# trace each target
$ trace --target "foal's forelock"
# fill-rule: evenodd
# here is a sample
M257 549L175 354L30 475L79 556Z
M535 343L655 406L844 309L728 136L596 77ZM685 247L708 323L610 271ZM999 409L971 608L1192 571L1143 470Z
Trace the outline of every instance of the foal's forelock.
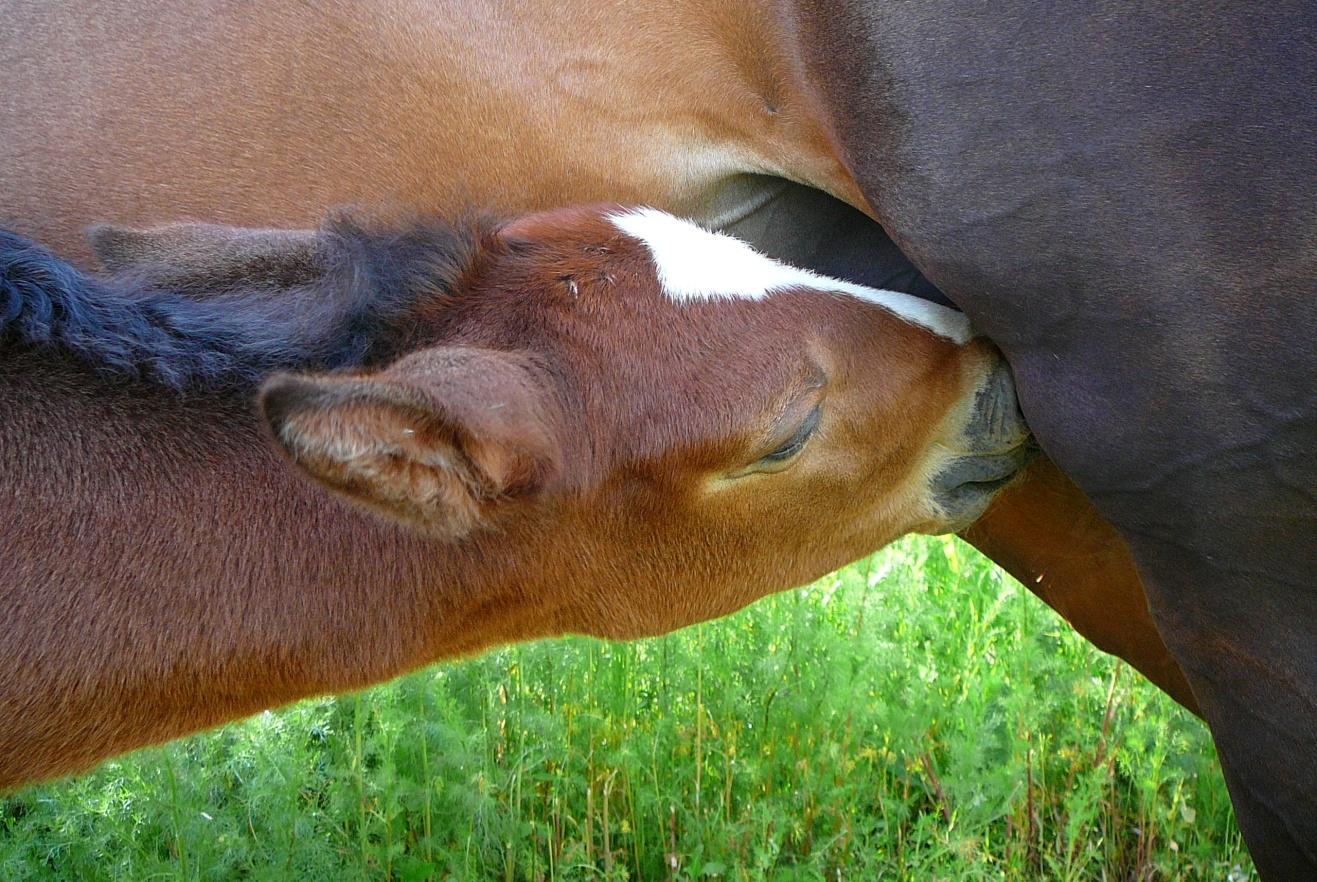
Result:
M419 306L451 297L475 264L484 238L481 225L421 221L390 228L369 228L346 216L333 219L313 235L312 245L289 239L290 252L261 253L258 260L243 252L241 238L252 231L232 230L234 244L225 242L222 228L205 228L205 241L184 247L221 249L213 261L199 261L190 274L179 267L168 247L105 277L90 276L36 244L0 229L0 343L50 348L68 352L97 369L151 380L175 388L251 386L275 370L329 370L371 364L395 355Z

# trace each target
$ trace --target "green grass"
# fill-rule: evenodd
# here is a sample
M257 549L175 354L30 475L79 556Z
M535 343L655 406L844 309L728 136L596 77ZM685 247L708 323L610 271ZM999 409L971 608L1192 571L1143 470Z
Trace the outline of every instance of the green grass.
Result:
M0 799L0 879L8 880L722 880L1012 880L1253 879L1204 726L1125 667L1092 649L1026 591L957 541L912 538L803 590L771 598L735 616L655 640L618 645L583 639L545 641L436 667L356 696L318 699L107 764L94 774Z

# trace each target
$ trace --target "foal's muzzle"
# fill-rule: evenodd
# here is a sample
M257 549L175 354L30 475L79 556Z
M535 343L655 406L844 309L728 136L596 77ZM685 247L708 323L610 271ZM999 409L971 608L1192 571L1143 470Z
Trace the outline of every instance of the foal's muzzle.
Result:
M999 360L995 368L977 392L971 417L964 431L965 440L971 453L996 453L1014 449L1028 440L1030 433L1020 409L1013 374L1004 360Z
M963 529L983 514L994 495L1011 482L1035 455L1036 449L1019 407L1014 379L1005 361L1000 361L976 393L971 416L963 432L959 455L949 460L933 479L931 488L934 500L947 518L950 530Z

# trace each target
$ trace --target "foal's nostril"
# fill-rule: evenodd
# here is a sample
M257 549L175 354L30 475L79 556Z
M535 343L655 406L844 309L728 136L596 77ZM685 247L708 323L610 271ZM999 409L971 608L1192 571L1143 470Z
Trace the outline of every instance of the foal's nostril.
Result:
M1005 361L999 361L993 371L976 393L972 414L965 430L966 439L975 451L992 451L1016 447L1026 439L1029 431L1019 407L1013 376Z

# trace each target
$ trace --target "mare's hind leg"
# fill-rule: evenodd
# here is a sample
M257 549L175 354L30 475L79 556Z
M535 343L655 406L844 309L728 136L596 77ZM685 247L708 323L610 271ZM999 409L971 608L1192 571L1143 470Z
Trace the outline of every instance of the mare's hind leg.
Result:
M1264 880L1317 879L1317 575L1317 469L1311 440L1317 437L1317 407L1309 405L1286 420L1261 431L1255 442L1201 456L1182 480L1140 490L1163 512L1183 511L1184 525L1133 522L1127 535L1148 577L1147 589L1160 631L1188 676L1216 741L1239 821Z
M1182 670L1172 657L1154 623L1141 582L1126 543L1080 491L1049 459L1040 456L1027 470L1021 482L1003 492L984 516L962 535L1065 618L1082 635L1099 648L1125 660L1165 692L1194 713L1201 713Z

